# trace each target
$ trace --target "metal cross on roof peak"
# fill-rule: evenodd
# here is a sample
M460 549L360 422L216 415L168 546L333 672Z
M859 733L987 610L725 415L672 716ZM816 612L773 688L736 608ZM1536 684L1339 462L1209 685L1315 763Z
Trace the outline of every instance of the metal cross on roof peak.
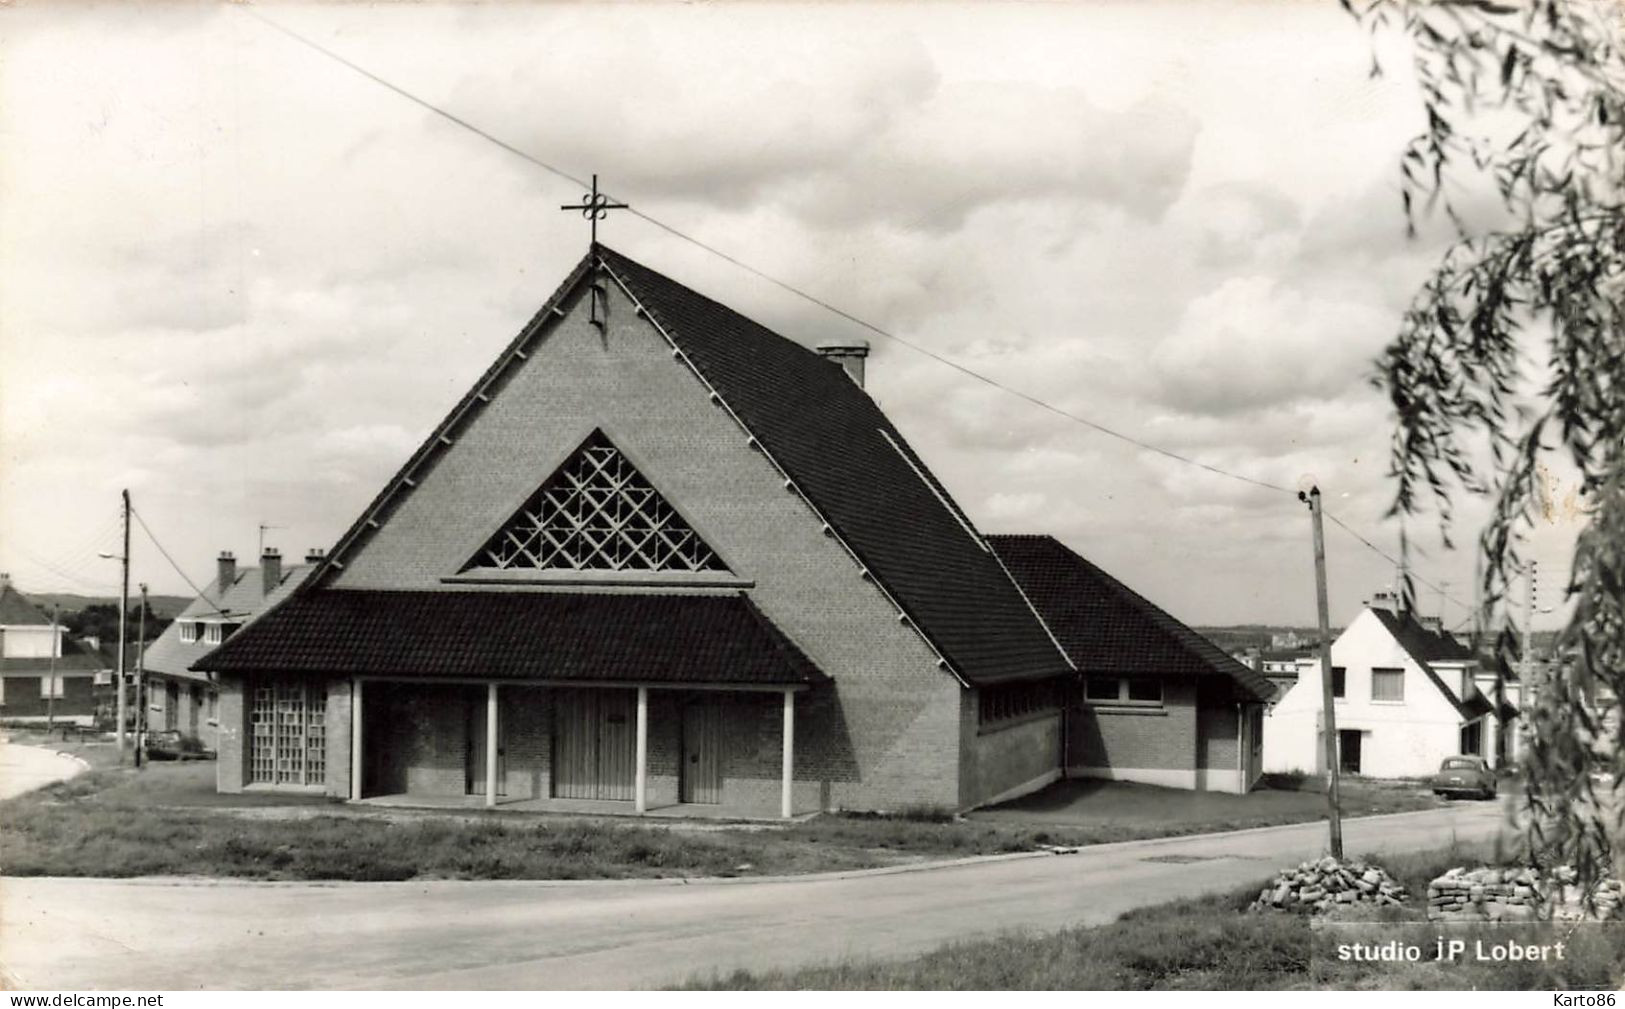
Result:
M589 220L591 228L591 241L596 245L596 230L597 222L607 216L607 211L615 209L629 209L629 204L613 201L606 195L598 191L598 177L595 172L592 176L592 188L590 193L583 194L582 203L561 205L561 210L579 210Z

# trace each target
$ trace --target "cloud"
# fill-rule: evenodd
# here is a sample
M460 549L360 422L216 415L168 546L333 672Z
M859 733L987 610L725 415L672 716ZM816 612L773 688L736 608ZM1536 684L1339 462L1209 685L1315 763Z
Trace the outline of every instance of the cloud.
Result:
M1225 415L1318 398L1358 393L1358 380L1385 339L1396 329L1397 319L1371 304L1314 295L1284 286L1278 279L1266 276L1240 276L1227 279L1215 289L1191 301L1177 329L1157 345L1153 353L1160 401L1192 412Z

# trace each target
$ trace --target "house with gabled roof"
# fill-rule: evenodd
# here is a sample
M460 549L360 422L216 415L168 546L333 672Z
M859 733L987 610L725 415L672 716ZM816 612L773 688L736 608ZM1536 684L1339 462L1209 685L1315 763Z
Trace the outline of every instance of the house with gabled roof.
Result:
M1062 699L1076 672L983 535L861 386L864 345L806 348L597 243L296 590L191 665L219 679L219 788L303 788L349 798L647 812L662 809L787 816L824 809L971 808L1053 781L1062 768Z
M1443 758L1459 754L1480 755L1495 764L1498 734L1513 738L1518 710L1518 682L1504 683L1497 699L1494 671L1483 667L1472 649L1444 630L1439 620L1407 611L1391 594L1379 592L1335 640L1330 651L1339 767L1345 773L1390 778L1427 776L1437 771ZM1265 768L1269 771L1324 772L1323 685L1319 660L1300 661L1297 681L1271 708L1265 717Z
M147 681L142 695L146 709L146 727L151 731L177 730L196 739L211 751L218 746L218 688L209 675L191 670L192 665L293 590L322 558L321 551L312 550L301 564L284 564L279 549L264 547L258 568L239 566L233 551L222 551L217 558L215 577L203 586L201 593L144 649L139 666Z
M11 583L9 575L0 574L0 721L28 724L49 722L92 725L102 700L99 687L111 688L111 663L98 649L68 637L64 628Z
M1064 770L1068 776L1127 780L1170 787L1242 793L1251 789L1262 775L1262 722L1264 705L1276 695L1268 677L1227 654L1223 649L1049 535L990 536L992 547L1082 676L1082 687L1067 693Z

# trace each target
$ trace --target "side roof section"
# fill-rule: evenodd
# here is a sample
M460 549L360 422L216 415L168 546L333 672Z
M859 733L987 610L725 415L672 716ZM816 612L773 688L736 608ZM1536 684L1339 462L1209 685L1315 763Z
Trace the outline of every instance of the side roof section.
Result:
M1260 702L1274 698L1277 689L1268 678L1232 657L1221 648L1049 535L998 535L988 539L1080 671L1128 675L1184 675L1228 677L1240 689Z

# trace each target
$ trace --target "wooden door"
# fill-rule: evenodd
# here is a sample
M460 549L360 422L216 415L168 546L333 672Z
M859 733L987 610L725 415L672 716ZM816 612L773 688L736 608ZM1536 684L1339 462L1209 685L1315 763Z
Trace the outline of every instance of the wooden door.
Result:
M682 732L682 759L680 781L680 799L686 803L719 804L722 798L721 747L722 708L715 701L688 704L683 709Z
M563 798L633 800L634 794L636 731L635 690L559 690L554 710L553 796Z
M466 737L468 741L466 794L484 796L486 789L486 774L488 701L483 692L479 696L470 698L467 709L468 715ZM505 769L505 728L499 707L497 733L497 763L496 772L498 797L506 794Z

